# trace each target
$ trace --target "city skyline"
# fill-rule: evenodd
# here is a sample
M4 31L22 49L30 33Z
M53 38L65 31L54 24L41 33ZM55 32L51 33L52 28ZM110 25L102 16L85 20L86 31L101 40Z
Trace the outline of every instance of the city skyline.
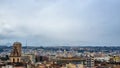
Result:
M46 0L0 0L0 45L1 45L14 42L15 41L19 41L23 43L24 45L26 44L26 40L28 41L28 45L33 46L31 45L42 46L68 46L75 46L73 45L80 46L84 45L89 46L95 46L99 45L108 46L113 46L115 45L120 46L120 19L119 21L120 15L120 10L119 5L120 7L120 1L118 0L96 0L98 1L92 0L63 0L50 0L52 1Z

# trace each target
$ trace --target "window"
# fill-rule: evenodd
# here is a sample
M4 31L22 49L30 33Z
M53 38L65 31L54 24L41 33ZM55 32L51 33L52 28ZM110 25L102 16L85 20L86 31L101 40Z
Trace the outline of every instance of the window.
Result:
M18 57L17 62L19 62L19 58Z
M15 59L13 57L13 62L15 62Z

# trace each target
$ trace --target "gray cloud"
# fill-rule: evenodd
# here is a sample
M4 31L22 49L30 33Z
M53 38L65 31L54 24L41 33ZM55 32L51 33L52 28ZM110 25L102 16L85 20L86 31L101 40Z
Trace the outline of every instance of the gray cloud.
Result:
M0 11L0 30L1 40L3 40L3 39L7 41L12 40L14 41L15 40L25 41L26 40L24 39L29 40L36 42L32 44L36 45L34 44L40 45L41 43L45 43L51 40L53 40L50 44L45 44L48 45L52 45L52 43L52 42L56 42L54 40L58 40L63 41L67 40L70 41L84 41L87 43L89 42L99 44L113 44L111 45L119 44L120 38L120 31L119 27L120 23L119 17L120 19L120 11L119 7L120 1L118 0L112 1L114 0L96 0L98 1L92 0L74 0L76 1L68 0L63 0L65 1L59 0L54 0L50 1L46 0L42 1L43 0L20 0L18 1L14 0L8 1L10 0L1 0ZM76 45L80 45L81 42L77 42L79 43ZM9 38L9 40L6 39Z

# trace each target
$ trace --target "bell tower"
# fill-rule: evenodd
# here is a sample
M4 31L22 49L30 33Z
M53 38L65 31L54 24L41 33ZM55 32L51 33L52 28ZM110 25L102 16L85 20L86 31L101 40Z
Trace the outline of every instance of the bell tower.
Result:
M13 44L13 48L10 55L10 62L14 63L21 62L21 51L22 47L21 49L22 45L20 42L14 42Z

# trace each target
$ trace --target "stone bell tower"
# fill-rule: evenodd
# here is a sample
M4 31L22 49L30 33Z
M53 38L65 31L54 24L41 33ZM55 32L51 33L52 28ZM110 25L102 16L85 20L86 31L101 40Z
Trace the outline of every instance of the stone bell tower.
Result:
M13 44L13 48L10 55L10 62L14 63L21 62L21 54L22 44L19 42L14 42Z

